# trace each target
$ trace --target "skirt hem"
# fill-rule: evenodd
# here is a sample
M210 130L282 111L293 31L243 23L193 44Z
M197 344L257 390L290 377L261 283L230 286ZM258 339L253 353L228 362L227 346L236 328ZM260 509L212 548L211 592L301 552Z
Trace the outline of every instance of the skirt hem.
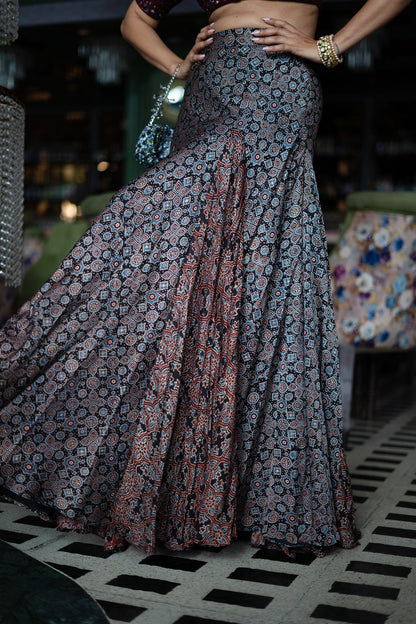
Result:
M23 497L4 487L0 486L0 500L18 505L35 513L45 522L54 523L53 528L61 532L96 535L104 540L103 550L112 553L121 552L125 550L131 545L139 550L148 554L153 554L156 549L153 545L146 546L129 539L127 534L131 531L126 527L109 524L102 528L94 526L86 527L84 523L75 519L71 519L28 498ZM292 559L298 554L309 553L321 558L339 548L351 549L358 545L361 535L360 531L353 529L349 531L349 538L345 539L340 529L340 540L332 545L312 544L290 544L281 540L274 542L259 533L244 531L244 538L240 541L249 541L253 547L281 551ZM241 533L233 529L233 534L230 538L222 542L214 543L205 540L188 542L180 544L174 544L158 539L156 541L156 546L161 546L173 552L181 552L196 548L219 550L228 546L241 539Z

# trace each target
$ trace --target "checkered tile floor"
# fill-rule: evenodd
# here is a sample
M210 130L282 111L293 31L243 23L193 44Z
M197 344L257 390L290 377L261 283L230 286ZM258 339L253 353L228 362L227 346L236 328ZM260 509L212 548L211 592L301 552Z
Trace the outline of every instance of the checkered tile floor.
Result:
M338 551L322 559L306 554L293 561L277 552L254 548L242 540L217 552L194 550L174 555L162 548L150 557L131 546L126 552L110 555L102 550L102 541L94 536L59 533L26 510L6 503L0 503L0 537L73 578L101 604L111 622L139 624L297 624L342 622L360 624L401 624L414 622L416 603L416 405L407 388L398 396L392 397L376 410L376 417L371 421L355 421L349 437L348 457L357 507L358 523L363 535L360 545L351 551Z

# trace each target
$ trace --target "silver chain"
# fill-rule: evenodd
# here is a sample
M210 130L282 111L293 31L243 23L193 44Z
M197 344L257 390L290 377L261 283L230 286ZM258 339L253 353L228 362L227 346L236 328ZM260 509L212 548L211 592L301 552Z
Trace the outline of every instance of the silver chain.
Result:
M157 98L154 106L151 111L151 117L148 124L150 127L161 115L161 109L164 101L166 100L172 85L181 66L181 62L176 67L174 72L166 86L161 86L162 91Z

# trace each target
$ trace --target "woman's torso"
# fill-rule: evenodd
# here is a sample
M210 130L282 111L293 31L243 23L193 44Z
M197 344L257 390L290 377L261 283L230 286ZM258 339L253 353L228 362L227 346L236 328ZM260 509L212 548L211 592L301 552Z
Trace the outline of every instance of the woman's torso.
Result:
M207 13L211 22L215 20L215 30L218 31L241 27L264 27L266 23L261 18L268 17L285 20L310 36L314 37L316 28L320 1L314 0L198 0L199 4ZM136 0L139 7L148 15L156 20L162 19L175 6L183 0Z
M309 3L296 1L270 0L242 0L221 6L210 14L210 21L215 23L215 30L218 31L240 27L257 27L262 28L266 25L262 18L267 17L285 20L310 36L314 37L316 28L319 10L317 5Z

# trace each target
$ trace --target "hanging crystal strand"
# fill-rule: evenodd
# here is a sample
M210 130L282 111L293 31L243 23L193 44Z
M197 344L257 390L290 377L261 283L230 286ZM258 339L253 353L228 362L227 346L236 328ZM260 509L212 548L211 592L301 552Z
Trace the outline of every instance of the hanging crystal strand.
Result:
M21 285L22 271L23 239L23 204L24 154L24 108L17 98L4 86L0 86L0 276L8 286L17 287ZM19 5L18 0L0 0L0 45L9 45L18 38L18 27ZM0 66L2 79L6 82L8 86L12 86L10 80L16 76L15 55L13 49L2 54Z
M18 0L0 0L0 45L9 45L17 39L18 35L19 5Z
M10 91L0 87L0 200L1 204L0 219L0 276L4 277L6 284L17 288L21 282L23 242L23 181L24 159L24 110L21 104Z

